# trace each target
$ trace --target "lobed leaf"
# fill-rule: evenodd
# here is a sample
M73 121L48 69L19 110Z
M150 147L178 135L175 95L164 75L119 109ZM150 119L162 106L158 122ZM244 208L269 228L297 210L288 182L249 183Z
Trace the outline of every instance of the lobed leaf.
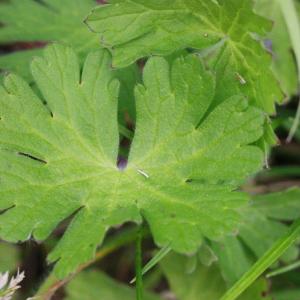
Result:
M231 97L210 111L209 106L214 100L214 79L212 74L204 68L199 59L193 55L179 57L170 62L158 57L150 59L144 69L144 83L136 87L137 111L137 124L127 167L123 170L117 169L118 141L117 102L119 85L110 66L110 55L105 49L88 54L81 74L77 56L71 48L54 44L46 49L43 58L36 58L32 64L32 73L43 98L39 99L25 82L15 75L8 75L0 92L0 175L0 208L4 212L0 218L0 237L13 242L26 240L31 237L43 241L62 220L75 213L71 223L55 250L49 256L50 261L57 261L56 276L63 277L75 270L78 265L92 258L108 227L128 221L141 222L143 218L148 222L156 243L162 247L168 245L177 252L188 253L196 252L204 237L216 239L237 229L240 218L237 208L245 202L248 196L236 190L243 181L261 167L263 155L260 149L253 145L262 135L264 119L262 112L248 104L242 96Z
M189 1L179 0L119 0L115 0L106 5L96 7L89 16L86 21L91 30L100 34L100 39L103 47L110 49L113 55L113 64L118 67L127 66L140 58L152 55L168 55L176 51L188 48L201 49L212 47L211 52L215 52L213 61L213 65L218 78L223 79L218 81L220 86L216 87L220 94L225 93L229 82L236 81L241 83L235 87L244 94L257 106L269 113L274 113L276 102L281 102L283 97L274 75L270 69L271 57L261 46L255 36L264 35L271 30L271 22L253 13L253 4L251 0L240 1L230 0L209 1L193 0Z

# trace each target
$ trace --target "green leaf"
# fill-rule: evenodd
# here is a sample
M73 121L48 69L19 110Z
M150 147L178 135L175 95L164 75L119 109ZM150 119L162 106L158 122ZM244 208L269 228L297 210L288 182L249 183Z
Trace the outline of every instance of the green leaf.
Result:
M271 193L260 195L258 195L253 198L253 207L258 210L266 216L273 219L280 220L291 221L300 218L300 188L295 187L284 191L275 193Z
M270 19L274 22L273 30L266 36L267 40L271 41L271 49L273 56L273 69L277 77L280 82L283 89L287 96L291 96L297 93L298 90L297 68L295 61L295 58L293 54L293 47L290 36L284 16L282 10L280 2L282 0L258 0L256 4L255 8L258 13ZM299 13L300 11L300 5L295 1L294 1L298 8Z
M32 64L32 72L46 105L37 97L23 80L13 75L8 76L0 93L1 120L0 125L0 172L1 176L0 209L7 210L0 218L0 237L10 241L26 240L32 236L38 240L44 240L62 220L76 212L67 231L50 257L50 261L57 261L56 273L60 278L75 270L77 266L93 257L97 245L101 243L106 230L111 226L128 221L141 222L143 217L150 226L155 242L161 247L168 245L175 251L183 253L196 253L204 237L216 239L237 229L240 219L237 209L248 199L245 194L236 190L243 180L258 170L262 166L263 152L252 144L262 136L264 117L262 112L248 104L242 96L231 97L207 114L208 109L214 97L214 76L204 69L199 59L193 55L177 58L171 64L159 56L150 59L144 69L144 83L136 87L137 111L137 124L126 170L117 169L118 139L117 108L118 84L110 67L110 56L106 50L94 51L87 57L81 76L77 57L70 48L54 44L45 50L44 58L37 58Z
M185 269L187 258L181 255L172 253L160 262L164 273L166 276L171 288L171 291L174 292L178 300L218 300L226 290L226 285L221 275L217 265L213 264L209 267L198 264L193 273L187 273ZM262 293L267 290L267 285L265 280L257 280L252 287L237 299L242 300L268 300L268 297L263 297Z
M265 252L268 249L273 245L276 240L283 236L288 230L288 226L281 223L268 218L254 209L250 209L245 211L243 221L240 230L240 238L246 245L254 254L259 259ZM288 261L296 259L299 253L298 247L291 247L286 253L286 257L281 258Z
M27 50L12 52L9 54L4 54L0 55L0 68L2 71L0 74L0 80L10 71L12 71L16 73L21 75L29 81L33 80L32 79L32 75L31 77L29 66L29 62L33 59L33 57L41 55L42 51L41 49L36 49L32 50ZM1 33L1 29L0 27L0 31Z
M0 22L5 25L0 28L0 43L7 44L21 41L24 42L43 42L60 41L72 46L83 60L90 49L97 49L99 43L97 37L92 35L86 28L83 23L83 19L96 4L96 0L65 0L62 5L61 0L45 0L41 1L27 0L20 1L16 0L9 0L8 2L0 3ZM27 50L7 55L1 56L0 63L0 67L7 68L7 66L14 70L19 67L19 63L27 65L21 69L27 72L23 74L30 76L28 72L28 63L37 52L42 50ZM13 60L16 56L16 61Z
M224 238L220 241L212 244L214 251L219 258L220 268L225 279L230 284L235 283L254 263L258 259L281 237L288 231L288 227L279 221L290 221L298 219L300 209L299 196L299 189L293 188L288 190L280 192L253 196L251 204L249 207L243 209L243 220L240 227L238 236L229 236ZM297 259L300 249L296 246L291 246L279 260L289 263ZM239 261L238 265L233 262Z
M291 42L295 56L297 66L298 80L298 85L300 85L300 18L297 13L297 7L299 13L300 11L300 4L298 7L294 2L294 0L290 0L284 1L280 0L281 7L287 26L289 35L291 39ZM288 136L286 141L290 142L296 134L300 124L300 101L299 99L298 107L296 113L295 119Z
M216 261L218 260L218 259L212 249L208 245L204 243L199 250L198 254L198 258L201 263L206 266L210 266L211 265Z
M96 4L96 0L45 0L41 1L29 0L9 0L8 2L0 3L0 23L5 25L0 27L0 44L7 44L17 42L30 42L43 44L54 41L62 43L72 47L78 55L82 63L89 51L99 49L100 45L98 37L92 34L83 23L84 19L90 11ZM122 115L121 122L125 113L129 114L132 120L135 118L134 96L133 89L135 83L140 80L140 74L137 66L133 65L127 68L115 70L115 76L121 82L119 111ZM32 77L29 66L30 63L34 57L42 55L43 49L35 49L18 51L3 55L0 55L0 69L7 71L12 71L32 82Z
M216 300L220 298L226 289L225 283L220 273L216 264L208 267L198 264L196 269L191 273L187 273L186 266L187 258L181 255L170 253L166 258L161 261L161 264L163 271L167 278L170 285L171 290L179 300Z
M236 236L228 236L217 242L213 242L212 245L213 250L217 257L219 266L221 273L227 284L230 286L236 282L246 271L250 269L250 268L254 262L254 258L244 246L240 239Z
M241 278L225 293L221 300L234 300L238 298L248 287L252 285L255 280L261 276L271 265L279 259L290 246L292 246L299 237L300 233L300 220L298 220L290 227L288 232L273 245Z
M94 271L90 271L88 272L84 272L76 276L67 286L66 291L67 295L66 300L93 300L97 299L106 300L121 300L119 299L130 300L135 299L135 293L134 289L127 286L123 284L117 282L103 273ZM162 299L154 294L149 293L145 293L144 300L157 300Z
M249 288L240 296L236 299L241 300L273 300L271 296L267 296L265 295L267 292L269 288L268 283L267 281L263 279L259 279Z
M291 289L281 290L277 291L273 293L272 294L274 298L274 300L296 300L300 299L300 289L295 289L289 288Z
M275 59L274 62L274 69L286 93L290 97L298 93L298 87L300 83L300 4L298 1L290 0L265 0L261 1L258 1L257 9L275 21L275 26L273 31L270 36ZM290 142L297 133L300 122L300 100L298 106L295 118L286 141Z
M19 263L19 253L17 247L14 245L6 243L0 241L0 272L3 273L8 271L12 271L16 270Z
M223 100L222 92L226 94L228 82L237 81L235 88L244 93L259 107L270 113L275 111L275 102L281 102L283 97L276 80L270 69L271 57L261 46L259 42L254 38L252 32L262 36L271 29L271 23L265 19L253 13L253 4L251 0L238 1L234 0L221 1L183 0L119 0L103 6L96 7L89 16L86 21L91 30L99 33L102 46L110 49L113 55L113 64L119 67L126 66L140 58L154 54L167 55L179 50L188 48L203 49L220 43L218 47L213 47L214 57L214 65L218 78L222 78L216 91L222 96L218 101Z

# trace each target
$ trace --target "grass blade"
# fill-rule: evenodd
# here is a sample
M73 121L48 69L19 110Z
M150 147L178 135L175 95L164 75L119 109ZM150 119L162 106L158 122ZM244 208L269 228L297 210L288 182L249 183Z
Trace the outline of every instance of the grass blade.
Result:
M161 248L153 258L144 266L142 271L142 275L144 275L149 271L165 257L171 250L172 249L168 246L164 246L166 247ZM133 283L136 281L136 278L133 278L130 283L132 284Z
M124 126L123 125L119 125L119 130L120 134L130 140L134 139L133 138L133 132L128 129Z
M283 274L296 269L300 268L300 261L296 261L298 262L295 262L287 266L285 266L276 270L273 271L267 274L267 278L269 278Z

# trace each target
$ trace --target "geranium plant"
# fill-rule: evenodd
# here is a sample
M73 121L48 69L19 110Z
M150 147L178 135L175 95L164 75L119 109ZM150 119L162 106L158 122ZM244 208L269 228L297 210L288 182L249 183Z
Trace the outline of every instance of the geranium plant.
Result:
M286 99L285 93L294 94L297 80L297 65L282 47L271 55L270 38L278 46L277 22L274 28L264 4L278 1L270 0L255 4L250 0L113 0L100 4L93 0L13 0L0 3L0 42L7 53L0 57L0 67L4 70L0 94L0 239L12 243L22 243L29 240L44 244L51 272L37 291L29 294L36 299L50 299L58 289L70 282L65 289L66 299L167 299L160 286L178 300L223 300L272 299L263 273L277 262L292 269L297 267L300 208L298 187L260 196L255 190L255 176L269 167L269 153L278 140L273 130L285 123L274 119L276 107ZM120 248L129 254L128 270L136 291L111 279L96 262L113 252L116 261L123 255L114 252ZM275 4L286 27L286 38L295 49L300 37L290 33L291 23L299 26L296 12L287 17L291 9L296 9L298 4L289 1L288 5ZM286 58L291 70L291 82L280 71ZM118 278L121 271L117 264L108 272ZM290 141L297 133L297 116L289 136ZM170 287L166 288L162 278L167 279ZM279 54L280 64L272 58ZM96 266L91 272L84 269Z

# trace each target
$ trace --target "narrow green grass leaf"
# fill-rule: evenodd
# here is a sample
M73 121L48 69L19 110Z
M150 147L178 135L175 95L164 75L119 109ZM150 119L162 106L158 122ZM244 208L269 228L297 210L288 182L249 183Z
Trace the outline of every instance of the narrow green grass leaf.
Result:
M246 290L258 277L262 275L265 270L270 266L296 241L300 234L300 219L294 223L294 224L284 236L280 239L259 259L248 272L246 272L236 284L234 284L232 288L228 290L225 294L220 300L234 300Z
M153 258L143 267L142 271L142 275L144 275L148 272L155 266L171 251L171 247L170 246L166 246L162 248L161 248ZM130 283L132 284L133 283L136 281L136 277L132 279Z
M128 129L124 126L123 125L119 125L119 131L121 135L129 139L130 140L134 139L133 138L133 132Z
M269 278L277 276L288 272L296 269L300 268L300 261L297 261L287 266L282 267L271 272L267 274L267 278Z

